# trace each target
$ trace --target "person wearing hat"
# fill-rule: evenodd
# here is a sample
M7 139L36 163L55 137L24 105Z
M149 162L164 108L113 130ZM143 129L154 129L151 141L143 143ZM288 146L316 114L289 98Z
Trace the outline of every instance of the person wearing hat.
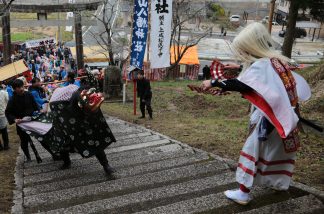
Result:
M151 119L153 119L152 110L151 104L152 94L150 83L150 81L144 77L144 71L137 68L133 71L137 71L137 92L138 96L140 99L140 108L142 115L140 118L145 118L145 106L147 110L150 118Z

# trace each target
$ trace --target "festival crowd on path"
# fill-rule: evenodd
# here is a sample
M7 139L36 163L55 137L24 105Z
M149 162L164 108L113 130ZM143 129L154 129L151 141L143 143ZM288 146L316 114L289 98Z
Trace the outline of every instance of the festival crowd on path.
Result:
M103 149L115 140L110 130L103 117L99 107L103 100L101 93L103 89L103 71L98 69L90 70L88 66L77 71L71 53L70 49L63 46L48 45L26 50L20 50L17 54L13 54L11 60L15 61L23 59L27 65L29 70L0 83L0 129L2 137L2 141L0 141L0 150L7 150L10 148L7 128L7 124L16 124L17 133L21 142L21 147L26 157L27 161L31 161L31 156L28 149L29 144L34 151L37 162L41 162L41 160L31 138L38 136L38 141L43 138L47 138L46 142L41 142L45 149L51 153L54 160L63 160L64 164L61 168L69 168L71 164L69 157L69 151L73 151L74 147L78 147L80 152L83 157L88 157L95 155L103 166L105 171L109 174L113 171L109 165ZM69 124L69 128L73 125L77 126L73 130L69 130L65 127L58 129L63 120L69 121L73 115L73 120L86 120L88 125L90 120L97 128L102 127L99 133L86 125L79 126L80 121L77 123ZM70 142L71 134L80 135L74 131L88 133L83 139L89 138L90 143L89 148L85 145L81 147ZM62 110L54 111L56 103L60 107L65 102L71 103L64 109L70 109L68 114ZM42 129L44 127L50 127L45 134ZM103 124L95 123L100 117ZM96 139L100 136L107 136L102 139ZM56 146L62 142L64 141L64 145ZM31 125L28 128L23 126L27 124ZM82 111L80 111L78 106L82 106ZM55 136L62 136L58 140ZM63 136L68 136L64 140ZM96 148L92 148L94 143Z

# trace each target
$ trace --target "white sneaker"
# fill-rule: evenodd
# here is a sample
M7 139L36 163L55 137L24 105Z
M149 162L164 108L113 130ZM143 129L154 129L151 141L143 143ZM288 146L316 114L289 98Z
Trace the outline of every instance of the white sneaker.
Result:
M251 201L251 197L250 197L249 193L245 193L239 189L237 190L228 190L224 192L225 196L229 199L232 200L237 203L241 205L246 205Z

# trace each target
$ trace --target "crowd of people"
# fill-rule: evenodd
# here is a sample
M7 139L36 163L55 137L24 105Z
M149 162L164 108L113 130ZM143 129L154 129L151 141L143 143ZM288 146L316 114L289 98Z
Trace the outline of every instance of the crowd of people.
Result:
M21 142L21 147L26 157L26 161L31 161L31 157L28 147L31 146L34 151L37 161L42 162L39 156L31 138L37 135L38 139L45 138L51 139L46 141L41 142L45 149L51 153L54 160L62 159L64 163L63 169L70 167L69 151L67 148L73 149L72 143L67 143L63 146L55 146L54 142L62 142L63 137L59 140L54 138L63 134L58 132L63 129L57 129L62 122L57 119L63 112L53 110L55 103L65 102L73 102L73 109L81 105L77 100L81 100L81 92L86 91L93 87L89 96L90 101L83 102L84 109L91 110L92 115L97 115L94 121L103 117L98 108L89 107L94 96L99 97L96 101L101 101L102 96L97 94L103 90L103 71L99 69L91 70L86 64L85 68L77 71L70 51L67 47L60 46L49 45L25 50L20 50L10 58L14 61L23 59L28 67L29 70L4 81L0 82L0 129L2 137L2 141L0 141L0 150L7 150L10 148L7 127L8 124L16 124L17 133ZM106 141L97 139L96 146L100 145L101 149L95 148L90 148L88 156L84 151L86 147L83 146L80 151L82 156L87 157L96 155L107 173L112 172L102 148L108 145L115 140L108 127L101 125L106 129L100 133L96 133L97 136L106 136ZM77 112L79 114L74 118L82 119L87 118L87 123L91 120L92 116L86 116L76 109L63 116L68 117ZM33 127L40 117L44 121L50 121L51 127L47 132L37 132L44 127L48 127L46 123ZM86 127L84 125L76 130L81 131ZM64 90L64 96L58 98L57 94L61 95ZM72 101L71 100L74 93L76 98ZM65 138L65 143L69 140ZM89 134L87 137L94 136ZM74 132L70 129L70 133Z

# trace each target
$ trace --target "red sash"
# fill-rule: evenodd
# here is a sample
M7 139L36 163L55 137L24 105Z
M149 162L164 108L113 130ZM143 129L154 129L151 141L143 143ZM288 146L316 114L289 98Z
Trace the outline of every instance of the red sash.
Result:
M288 66L284 64L279 60L275 58L271 58L270 60L274 69L277 73L281 79L287 92L290 102L293 107L297 107L298 102L298 98L295 79L294 78ZM300 141L298 136L298 132L299 132L298 128L295 128L286 138L282 139L283 141L285 150L287 153L292 152L296 152L297 150L300 146Z

